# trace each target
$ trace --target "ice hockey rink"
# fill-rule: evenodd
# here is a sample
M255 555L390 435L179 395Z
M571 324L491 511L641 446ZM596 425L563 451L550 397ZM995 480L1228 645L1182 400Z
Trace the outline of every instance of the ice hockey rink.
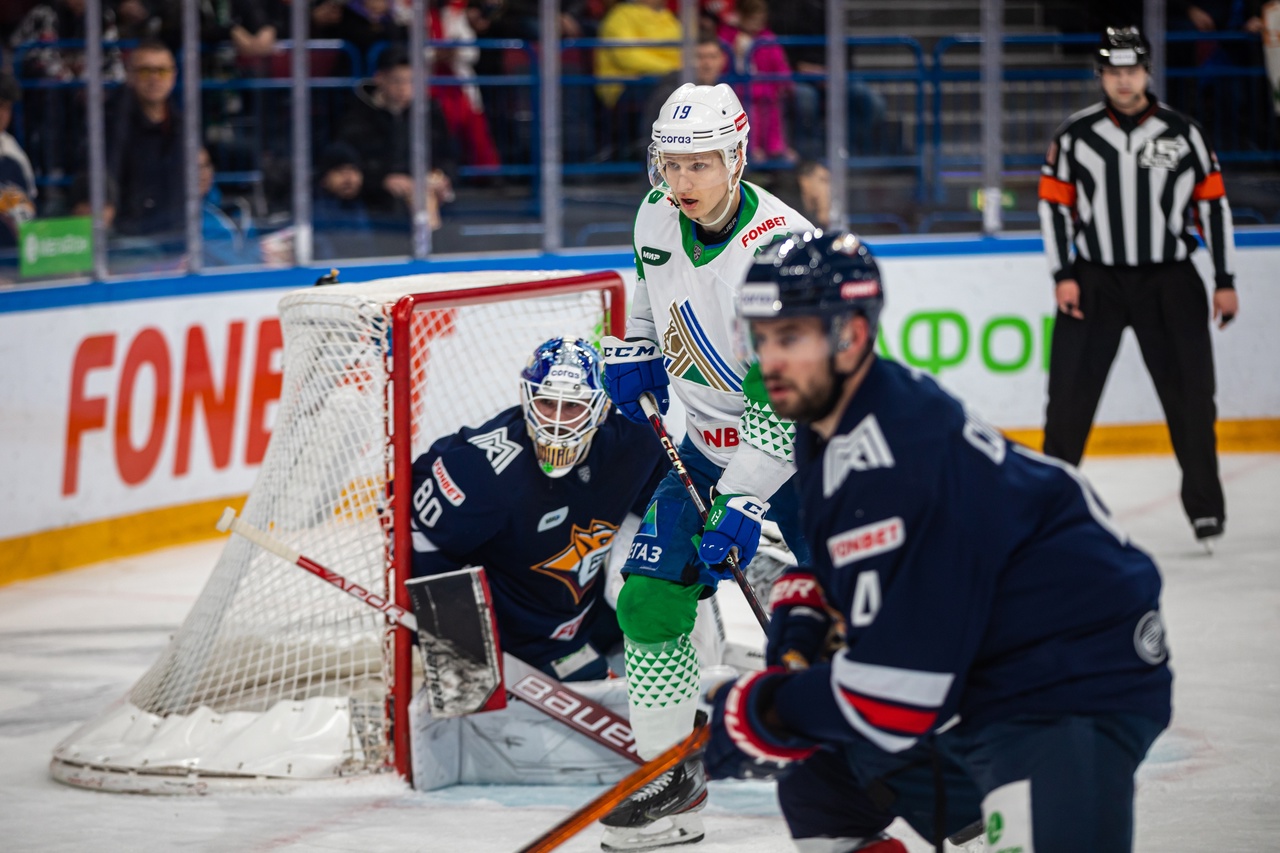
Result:
M291 793L170 798L101 793L64 787L47 777L50 753L57 742L128 689L160 652L187 613L223 545L220 540L101 564L0 588L0 851L360 851L498 853L516 850L601 790L593 787L468 786L417 794L390 777ZM1280 850L1280 494L1280 455L1223 455L1222 470L1228 501L1227 535L1210 557L1193 542L1177 498L1179 471L1168 456L1090 460L1083 469L1131 537L1155 556L1165 574L1164 608L1176 676L1174 724L1156 743L1138 778L1136 850L1146 853ZM692 849L714 853L792 850L768 784L713 782L705 841ZM734 587L720 592L731 638L758 638L759 632ZM566 851L598 851L598 831L590 829L562 847ZM914 853L931 849L908 832L904 835Z

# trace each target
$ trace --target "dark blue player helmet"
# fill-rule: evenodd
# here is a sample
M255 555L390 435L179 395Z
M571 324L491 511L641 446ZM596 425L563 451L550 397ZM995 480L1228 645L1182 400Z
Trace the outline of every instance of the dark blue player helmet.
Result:
M834 334L839 320L853 313L865 316L874 337L884 301L881 272L870 250L857 235L845 230L826 232L816 230L790 235L761 254L749 272L739 296L738 314L744 321L792 316L817 316L827 318Z
M529 435L533 440L539 464L545 474L553 478L564 476L588 453L592 437L607 415L609 399L602 382L600 357L596 349L586 340L569 336L551 338L537 347L521 375L521 398Z
M1140 64L1149 71L1151 66L1150 49L1137 27L1130 26L1121 28L1109 27L1102 34L1095 56L1095 64L1098 71L1105 67L1128 67Z

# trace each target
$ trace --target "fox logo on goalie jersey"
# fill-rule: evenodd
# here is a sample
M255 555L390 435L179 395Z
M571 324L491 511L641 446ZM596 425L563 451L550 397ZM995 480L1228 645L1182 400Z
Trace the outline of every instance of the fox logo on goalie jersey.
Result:
M594 519L587 527L572 525L570 545L551 558L531 566L532 571L542 573L564 584L568 588L576 604L590 590L608 561L613 539L617 531L617 525Z
M605 586L602 582L618 527L629 512L642 514L654 487L666 471L665 456L648 426L610 415L611 405L596 406L593 373L597 356L588 343L555 338L536 349L534 363L521 378L524 403L501 412L487 422L441 438L414 462L413 575L441 574L469 566L484 566L492 594L502 648L541 668L587 644L597 628L617 621L611 608L601 603ZM500 472L491 462L492 436L501 435L512 448ZM584 428L577 420L583 413L599 426ZM568 622L582 619L576 631L561 630ZM447 472L448 494L444 491L439 472ZM560 355L566 352L573 357L567 364Z

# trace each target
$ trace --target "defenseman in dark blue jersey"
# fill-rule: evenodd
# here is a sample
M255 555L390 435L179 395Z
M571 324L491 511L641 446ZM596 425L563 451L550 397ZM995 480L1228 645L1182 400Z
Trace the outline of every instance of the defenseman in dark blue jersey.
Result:
M610 414L611 404L600 382L600 358L589 342L557 337L539 346L521 376L521 404L501 412L485 424L441 438L414 463L413 572L416 577L453 571L468 566L484 566L491 590L503 649L563 680L600 679L608 673L604 655L622 636L613 610L605 600L606 572L614 537L627 513L643 514L651 492L666 471L665 457L650 428Z
M933 841L984 818L989 850L1112 852L1132 849L1133 773L1170 717L1171 680L1159 608L1160 574L1149 556L1131 544L1075 468L1008 441L925 375L875 357L873 346L883 295L878 268L865 246L851 233L792 235L753 270L739 300L771 402L778 415L798 421L797 476L812 564L783 576L775 586L766 670L718 690L706 768L712 776L781 776L778 795L793 835L805 850L905 852L905 846L880 834L896 814ZM824 655L837 626L845 631L834 657Z

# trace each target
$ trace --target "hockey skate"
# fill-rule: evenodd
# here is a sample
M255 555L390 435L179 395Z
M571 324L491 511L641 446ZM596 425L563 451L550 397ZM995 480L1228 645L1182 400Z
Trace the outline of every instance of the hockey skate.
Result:
M601 819L606 828L600 845L604 851L637 851L699 842L706 835L700 816L696 814L705 804L707 798L705 772L700 758L691 758L642 788Z
M1212 554L1217 541L1221 538L1224 532L1224 525L1219 519L1211 517L1194 519L1192 523L1195 538L1205 549L1208 554Z

